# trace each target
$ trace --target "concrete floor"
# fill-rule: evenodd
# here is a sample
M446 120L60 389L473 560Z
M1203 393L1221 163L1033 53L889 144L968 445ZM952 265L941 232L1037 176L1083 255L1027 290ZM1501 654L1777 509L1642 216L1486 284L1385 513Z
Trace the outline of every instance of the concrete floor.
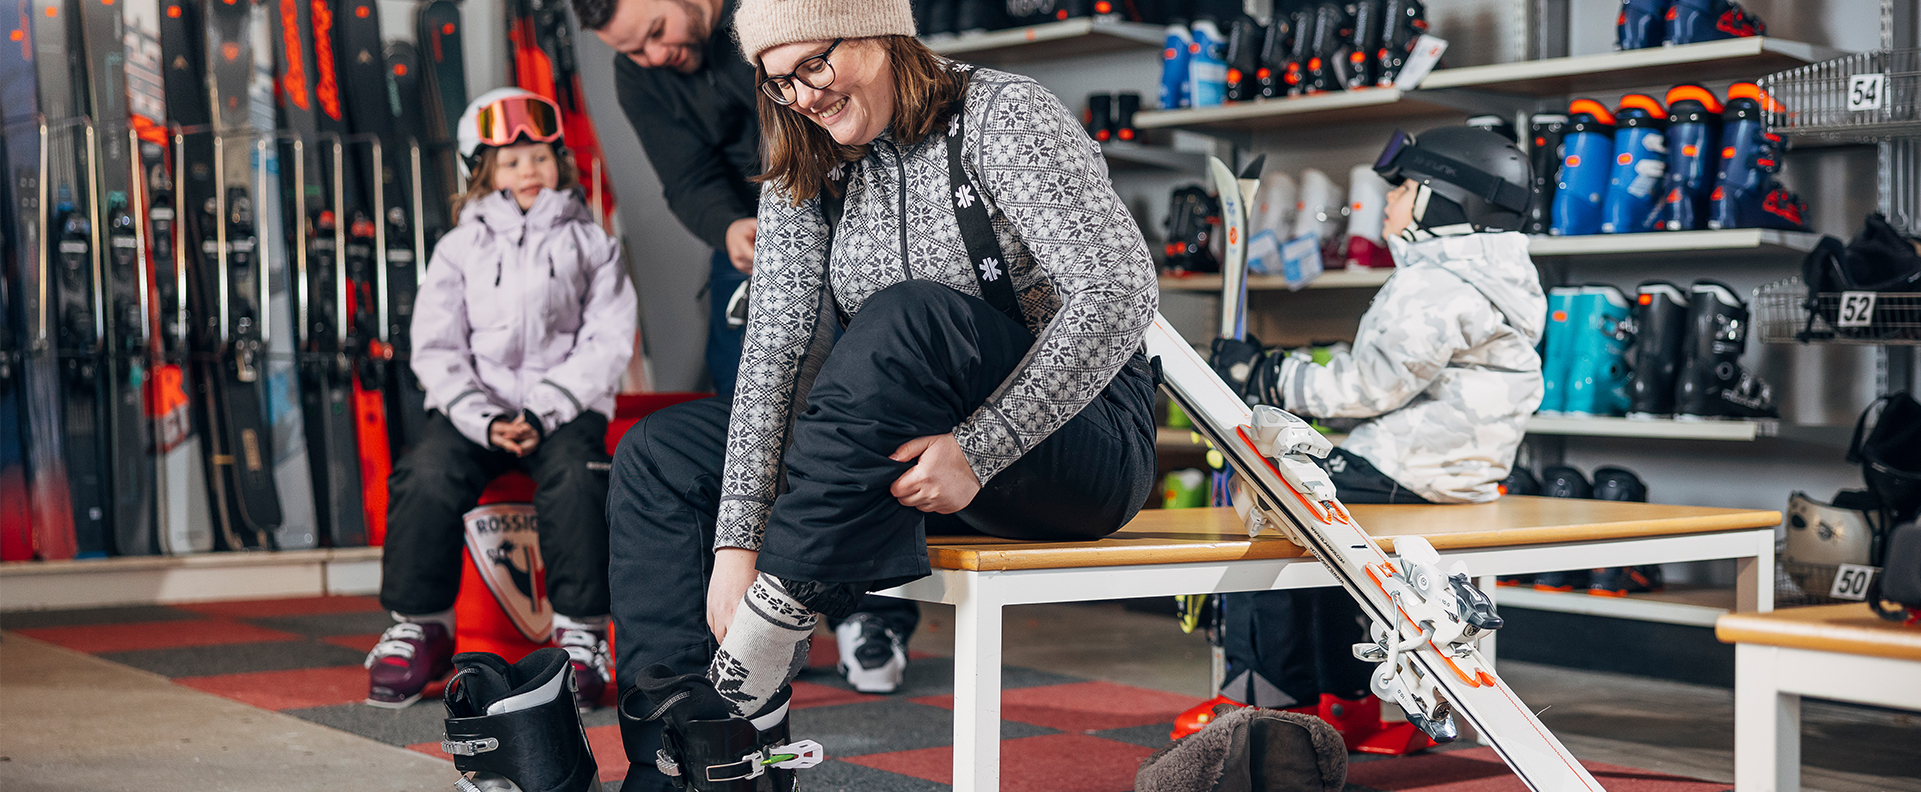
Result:
M160 677L15 635L0 633L0 788L9 792L138 790L152 792L277 789L329 792L341 789L448 790L455 775L450 763L169 683ZM1502 674L1577 755L1589 759L1731 783L1733 711L1731 690L1515 662L1501 663ZM1168 618L1102 604L1010 607L1005 627L1006 663L1197 696L1208 694L1208 648L1199 635L1183 635ZM1804 789L1828 792L1921 791L1921 715L1810 701L1804 712ZM913 648L936 654L952 652L952 609L929 605Z

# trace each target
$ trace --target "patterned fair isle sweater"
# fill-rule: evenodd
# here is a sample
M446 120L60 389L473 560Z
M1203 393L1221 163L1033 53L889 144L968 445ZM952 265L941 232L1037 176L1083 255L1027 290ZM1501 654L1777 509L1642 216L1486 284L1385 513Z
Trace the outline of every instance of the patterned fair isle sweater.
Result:
M981 195L960 198L985 201L1028 325L1038 339L1024 359L984 404L952 431L975 473L983 484L1067 422L1100 393L1141 343L1159 305L1154 267L1140 229L1112 187L1100 149L1057 98L1029 78L991 70L974 70L966 94L962 159ZM754 285L729 433L715 545L758 550L782 476L781 458L812 381L833 342L837 306L850 318L878 291L908 279L931 280L977 298L981 292L961 240L943 136L938 132L905 147L883 133L862 160L848 164L846 202L828 263L828 229L817 198L796 206L770 182L759 204Z

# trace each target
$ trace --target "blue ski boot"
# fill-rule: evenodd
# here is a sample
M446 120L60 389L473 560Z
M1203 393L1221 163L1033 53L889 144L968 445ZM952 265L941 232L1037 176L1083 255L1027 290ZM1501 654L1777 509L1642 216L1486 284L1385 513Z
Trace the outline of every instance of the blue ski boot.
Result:
M1666 43L1677 45L1741 37L1766 35L1766 27L1762 20L1729 0L1674 0L1666 15Z
M1720 158L1715 187L1709 199L1708 228L1769 228L1787 230L1805 230L1806 206L1799 197L1785 188L1775 179L1781 168L1783 142L1780 136L1766 131L1765 112L1782 110L1781 106L1753 83L1736 83L1729 90L1729 97L1723 117Z
M1711 91L1699 85L1687 84L1670 89L1666 97L1668 110L1666 195L1660 208L1661 224L1666 230L1701 230L1707 227L1707 203L1714 186L1719 150L1722 103Z
M1572 361L1567 381L1564 412L1579 416L1610 416L1623 414L1628 404L1627 393L1628 370L1626 365L1628 302L1618 288L1605 285L1583 286L1570 311L1570 326L1573 330Z
M1548 322L1543 335L1543 363L1544 397L1538 410L1542 415L1557 416L1564 411L1566 400L1566 388L1573 357L1572 309L1581 287L1571 286L1559 286L1549 289L1547 297L1548 311Z
M1656 99L1643 94L1629 94L1623 97L1616 113L1617 125L1614 137L1614 160L1604 210L1602 233L1643 233L1657 230L1658 208L1663 191L1667 151L1665 136L1667 111Z
M1617 50L1628 50L1657 47L1664 43L1666 31L1666 18L1675 0L1623 0L1621 12L1617 19Z
M1569 123L1562 141L1562 163L1552 203L1550 233L1559 236L1590 235L1601 231L1613 151L1614 116L1604 105L1592 99L1576 99L1569 107Z

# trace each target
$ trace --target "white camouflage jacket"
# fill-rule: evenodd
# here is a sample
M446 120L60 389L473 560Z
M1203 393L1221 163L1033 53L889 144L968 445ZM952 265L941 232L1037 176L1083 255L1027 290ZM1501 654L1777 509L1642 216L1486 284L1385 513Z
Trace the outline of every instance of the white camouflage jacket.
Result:
M1280 381L1286 409L1319 417L1373 418L1351 431L1342 448L1365 458L1383 473L1427 500L1445 503L1492 501L1498 496L1497 485L1508 473L1528 421L1543 396L1541 361L1536 349L1545 327L1546 301L1523 234L1481 233L1410 242L1389 238L1398 267L1363 316L1351 352L1337 354L1324 366L1292 357L1283 364Z
M974 70L966 94L962 159L980 193L959 196L959 200L985 200L1025 317L1038 339L1025 358L985 403L952 431L972 468L983 484L1068 421L1101 392L1141 343L1159 303L1154 269L1142 232L1113 189L1099 148L1057 98L1029 78L986 69ZM835 231L831 265L826 261L827 227L817 198L796 206L771 183L760 196L753 290L727 447L715 546L758 549L781 478L781 458L812 381L832 343L837 306L851 318L874 293L908 279L931 280L972 296L981 295L955 219L956 188L949 183L946 142L939 131L904 148L883 133L863 159L847 165L845 211Z
M637 320L636 295L620 258L618 243L597 226L576 194L544 190L525 214L509 194L501 190L464 206L458 226L439 240L418 295L411 327L413 370L426 391L426 407L444 412L462 435L486 447L491 420L531 410L539 419L543 433L550 433L589 410L613 416L615 390L632 354Z

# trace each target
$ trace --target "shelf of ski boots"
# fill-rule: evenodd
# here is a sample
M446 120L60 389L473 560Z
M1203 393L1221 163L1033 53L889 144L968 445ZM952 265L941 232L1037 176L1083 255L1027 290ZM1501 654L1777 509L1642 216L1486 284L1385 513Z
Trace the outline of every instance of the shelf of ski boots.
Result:
M1129 51L1151 52L1162 44L1164 34L1161 26L1126 21L1111 15L1073 18L996 31L955 34L937 34L925 37L928 47L939 54L985 65L999 65Z
M1462 106L1512 110L1529 100L1587 91L1606 92L1666 81L1681 73L1698 80L1734 79L1835 56L1833 49L1768 37L1761 21L1725 0L1660 0L1628 2L1617 22L1617 52L1455 68L1432 68L1447 42L1431 36L1420 0L1370 0L1345 6L1307 4L1279 13L1265 27L1244 16L1201 14L1191 25L1170 24L1163 53L1163 88L1159 110L1141 114L1141 127L1239 133L1460 114ZM1635 8L1660 7L1653 17L1643 18Z

